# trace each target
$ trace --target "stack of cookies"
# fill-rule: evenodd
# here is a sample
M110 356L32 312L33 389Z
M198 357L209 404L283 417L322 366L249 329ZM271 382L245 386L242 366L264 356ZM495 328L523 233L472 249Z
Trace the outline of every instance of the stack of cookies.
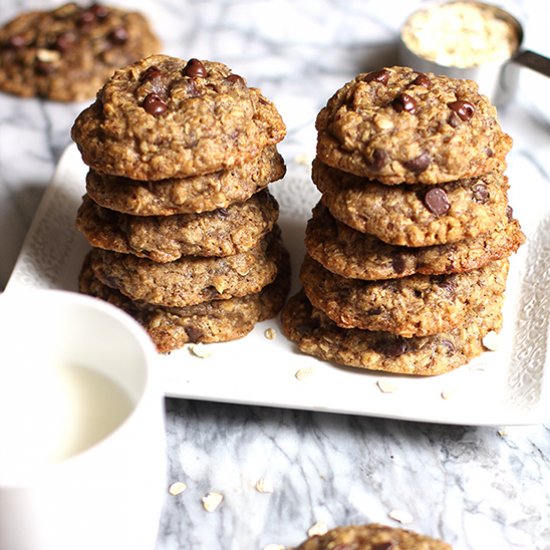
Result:
M169 352L189 342L214 342L239 338L251 331L256 322L275 316L285 301L289 283L288 259L277 224L278 205L267 189L268 184L284 177L285 165L275 146L285 135L285 126L274 105L223 64L193 59L187 61L156 54L117 71L98 93L96 101L77 117L71 134L89 168L84 199L77 215L77 226L93 247L84 263L80 277L80 290L118 305L139 321L147 330L160 352Z
M524 236L508 205L504 158L511 146L511 138L500 129L494 108L472 82L416 72L406 67L394 67L360 75L340 89L320 112L316 124L318 132L317 157L313 162L312 179L323 195L306 229L306 255L301 272L302 291L290 300L282 315L284 330L303 352L345 365L405 374L428 375L443 373L464 364L484 350L483 339L489 332L501 330L501 313L509 263L507 258L524 242Z

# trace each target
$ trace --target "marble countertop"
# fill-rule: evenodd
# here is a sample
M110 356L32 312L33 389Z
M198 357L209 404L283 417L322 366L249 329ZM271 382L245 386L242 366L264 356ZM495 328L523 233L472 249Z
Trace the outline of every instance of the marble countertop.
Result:
M294 546L306 538L308 529L317 523L330 527L353 523L379 522L401 527L396 511L408 513L410 521L402 526L446 540L457 550L500 549L550 550L550 424L521 427L463 427L301 411L171 399L166 401L169 483L184 482L188 488L177 496L167 493L156 550L197 549L262 549L269 545ZM150 17L169 54L223 61L274 101L288 126L288 136L279 148L290 168L313 156L315 145L314 117L333 92L360 71L395 63L397 30L408 13L421 2L401 0L145 0L138 5ZM21 99L0 94L0 289L5 286L35 212L62 152L70 144L69 127L84 105ZM541 76L522 73L521 89L515 101L499 112L503 127L514 137L514 148L509 158L510 180L517 193L529 193L529 184L535 179L549 184L546 197L533 196L534 202L550 198L550 128L548 82ZM534 0L500 2L524 22L527 47L550 56L545 26L540 16L541 3ZM24 10L52 5L56 2L35 0L3 0L0 23ZM210 491L224 495L216 511L206 512L200 499ZM259 492L255 486L261 478L273 486L270 492Z

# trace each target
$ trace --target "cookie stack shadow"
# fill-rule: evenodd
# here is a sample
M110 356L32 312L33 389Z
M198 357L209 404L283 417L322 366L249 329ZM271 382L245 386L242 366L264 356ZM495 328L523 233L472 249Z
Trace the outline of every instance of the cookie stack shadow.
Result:
M420 73L400 66L362 74L336 92L317 116L317 156L312 165L312 180L323 195L306 227L306 253L300 275L303 288L285 307L281 315L285 333L304 353L343 365L404 374L430 375L448 372L482 353L487 333L499 332L510 257L525 240L508 204L505 158L512 141L499 127L495 110L473 82Z
M155 55L117 71L98 94L97 100L77 117L71 134L89 168L86 180L86 191L75 222L92 247L84 262L79 279L79 291L109 301L127 312L145 327L160 352L166 353L192 342L218 342L240 338L252 330L255 323L276 316L283 304L289 288L289 262L278 225L278 204L266 187L285 175L285 165L275 146L285 136L285 127L275 107L257 89L247 87L245 80L220 63Z

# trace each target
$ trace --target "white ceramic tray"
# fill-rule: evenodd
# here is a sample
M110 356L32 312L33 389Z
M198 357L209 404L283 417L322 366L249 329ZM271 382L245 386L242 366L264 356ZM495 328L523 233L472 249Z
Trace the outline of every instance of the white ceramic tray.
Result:
M505 322L497 352L487 352L467 365L448 374L429 378L412 378L341 367L303 355L282 335L277 319L259 324L251 334L238 341L204 346L211 356L202 359L192 355L188 347L158 358L166 396L364 415L380 417L465 425L507 425L539 423L550 420L547 345L548 322L550 309L550 206L543 201L525 206L521 204L522 192L515 198L512 185L512 203L528 237L528 242L512 260L505 307ZM84 181L86 170L75 147L71 145L63 155L51 184L46 191L23 246L6 291L15 292L31 287L59 288L76 291L77 274L88 245L74 227L75 214L85 190ZM269 186L281 206L280 223L285 241L291 253L294 272L293 291L298 287L296 275L304 255L303 238L304 226L319 195L310 180L308 166L292 165L285 179ZM544 181L530 181L529 197L545 197L548 193ZM269 326L277 332L275 340L268 340L263 334Z

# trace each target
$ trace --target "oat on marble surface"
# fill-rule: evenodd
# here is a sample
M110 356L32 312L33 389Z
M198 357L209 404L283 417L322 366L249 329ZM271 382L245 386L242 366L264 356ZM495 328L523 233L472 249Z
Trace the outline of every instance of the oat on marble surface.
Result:
M496 351L499 346L499 336L497 332L493 331L489 331L483 338L482 343L485 348L490 351Z
M312 367L303 367L305 368L298 369L295 374L295 378L300 381L305 379L312 375L314 373L315 369Z
M381 379L376 382L376 384L379 390L383 393L393 393L397 390L397 386L390 381L383 379Z
M389 512L388 515L390 518L402 524L411 524L414 520L413 515L406 511L397 509Z
M265 338L269 340L273 340L276 338L277 334L276 330L272 328L267 328L264 332L264 334Z
M270 479L263 477L257 481L255 485L255 489L260 493L262 493L269 494L274 492L274 487Z
M224 498L222 494L215 492L210 492L206 494L206 495L202 497L202 504L204 509L209 512L214 512L219 506L222 502Z
M178 481L173 483L172 483L169 488L169 492L171 496L176 496L182 493L187 489L187 485L183 482Z
M327 525L323 522L316 522L308 529L307 534L310 537L317 535L323 535L327 533L328 529Z

